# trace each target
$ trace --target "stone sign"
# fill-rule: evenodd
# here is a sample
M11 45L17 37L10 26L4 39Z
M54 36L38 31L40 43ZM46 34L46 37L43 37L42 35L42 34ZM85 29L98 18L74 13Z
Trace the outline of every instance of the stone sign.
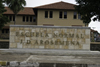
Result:
M86 27L69 27L53 26L41 26L25 25L11 25L10 28L10 48L35 48L50 49L79 49L79 50L81 49L90 50L90 28Z

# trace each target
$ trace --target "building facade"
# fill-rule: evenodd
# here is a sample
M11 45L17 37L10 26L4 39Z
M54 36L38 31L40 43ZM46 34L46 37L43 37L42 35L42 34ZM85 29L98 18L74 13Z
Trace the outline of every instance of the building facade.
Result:
M79 15L77 12L77 10L76 12L74 7L75 5L69 3L63 2L56 2L58 3L48 4L50 5L45 5L37 7L34 8L34 10L37 14L36 13L37 17L37 25L45 25L60 26L84 26L84 25L80 19L81 19L80 13Z
M16 18L16 25L46 25L61 26L84 26L84 25L80 19L81 19L81 18L80 14L78 14L74 7L75 5L69 3L63 2L59 2L51 4L50 4L37 7L32 8L28 7L25 7L23 11L22 9L18 14ZM5 7L6 11L7 10L4 14L5 15L8 17L11 22L5 25L6 26L8 26L14 24L15 19L14 14L8 7Z

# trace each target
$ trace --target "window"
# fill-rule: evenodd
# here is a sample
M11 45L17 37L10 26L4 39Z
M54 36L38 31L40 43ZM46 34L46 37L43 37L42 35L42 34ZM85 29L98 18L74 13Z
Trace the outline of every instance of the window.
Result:
M26 22L30 21L28 20L28 16L26 16Z
M15 21L15 16L13 15L8 16L10 15L6 15L7 18L11 21Z
M36 17L34 16L23 16L23 22L36 22Z
M78 19L81 19L81 15L79 13L78 15Z
M9 33L9 29L2 29L2 33Z
M53 12L51 10L49 16L50 14L50 18L53 18Z
M32 16L30 16L30 22L32 22Z
M67 16L67 12L64 12L64 17L66 20Z
M36 22L36 17L33 17L33 22Z
M9 20L12 21L12 16L11 17L10 15Z
M45 18L48 18L48 11L45 11Z
M2 33L4 33L4 29L2 29Z
M73 19L77 19L77 12L74 12L74 14Z
M59 18L63 18L66 19L67 17L67 12L66 11L62 12L64 11L60 11L59 14Z
M23 22L25 22L25 16L23 16Z
M15 16L13 16L13 21L15 21Z
M59 18L62 18L62 12L59 12Z
M9 29L5 29L5 33L9 33Z
M53 11L45 11L45 18L53 18Z

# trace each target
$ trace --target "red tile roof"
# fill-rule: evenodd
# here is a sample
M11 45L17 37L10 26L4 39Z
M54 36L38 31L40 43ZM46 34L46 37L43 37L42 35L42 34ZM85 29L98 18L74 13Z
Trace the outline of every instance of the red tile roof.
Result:
M35 7L34 8L41 9L61 9L74 10L75 9L74 6L76 5L64 2L61 1L61 2L54 3L46 5ZM17 14L19 15L35 15L33 8L32 8L28 7L26 7ZM15 14L11 11L13 10L11 10L7 7L4 8L8 11L4 12L4 14Z
M97 32L99 31L95 30L91 29L91 32Z
M64 2L61 1L61 2L54 3L46 5L36 7L34 8L43 9L63 9L74 10L75 9L74 6L76 5Z
M18 15L35 15L34 10L33 12L33 8L25 7L23 10L19 11ZM14 14L12 10L11 10L7 7L4 8L8 11L4 12L4 14Z

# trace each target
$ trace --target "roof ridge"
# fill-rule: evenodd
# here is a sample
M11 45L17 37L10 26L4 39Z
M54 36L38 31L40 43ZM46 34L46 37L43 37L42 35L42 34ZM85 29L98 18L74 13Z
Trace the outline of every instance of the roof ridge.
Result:
M55 2L53 3L51 3L38 6L34 7L35 8L43 6L52 5L50 4L55 4ZM58 3L57 1L56 3Z
M59 3L66 3L72 5L76 5L74 4L62 1L58 1L60 2L56 2L47 4L34 7L35 8L39 7L46 6Z
M24 10L20 10L18 13L18 15L35 15L33 8L28 7L24 7ZM8 7L5 7L5 8L7 11L2 14L14 14L12 10Z
M35 7L33 8L37 9L35 8L40 9L71 9L72 10L76 8L74 8L75 4L67 3L69 2L59 1L61 2L57 2L48 4Z
M32 7L23 7L26 8L34 8ZM9 8L10 10L10 8L6 6L5 8Z

